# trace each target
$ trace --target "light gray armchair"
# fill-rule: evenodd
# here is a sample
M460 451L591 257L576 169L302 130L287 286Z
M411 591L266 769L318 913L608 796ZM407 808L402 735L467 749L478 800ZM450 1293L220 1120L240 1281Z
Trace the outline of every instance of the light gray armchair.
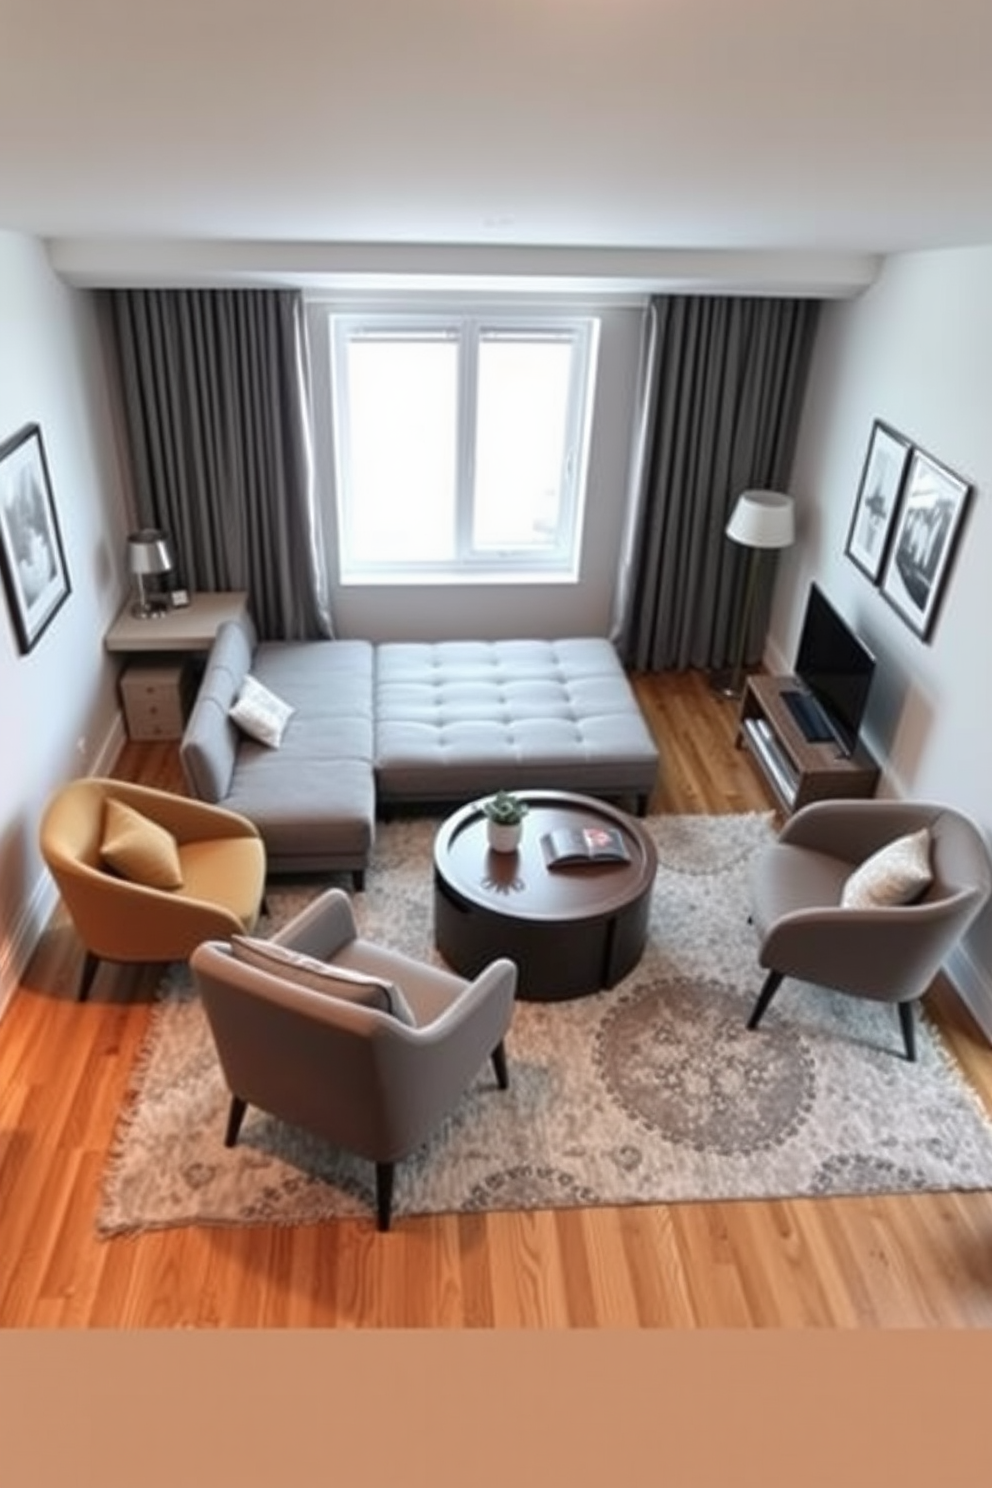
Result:
M503 1040L512 1019L518 969L511 960L494 960L472 982L358 937L350 900L343 891L332 888L273 937L275 943L342 968L379 977L399 988L416 1023L413 1027L386 1012L301 987L285 977L236 960L227 941L207 941L196 948L190 962L232 1098L225 1143L234 1145L248 1103L375 1163L378 1229L389 1229L395 1163L418 1147L459 1099L484 1064L491 1059L499 1088L507 1088L508 1078Z
M784 977L789 976L857 996L897 1003L907 1059L915 1059L914 1004L926 991L947 955L985 904L992 885L992 866L983 837L961 813L934 803L845 799L817 802L803 808L787 821L776 843L757 855L750 868L752 920L760 936L759 962L769 972L747 1025L756 1029ZM885 844L925 826L930 829L932 883L915 902L871 908L844 908L841 903L844 884L854 870Z

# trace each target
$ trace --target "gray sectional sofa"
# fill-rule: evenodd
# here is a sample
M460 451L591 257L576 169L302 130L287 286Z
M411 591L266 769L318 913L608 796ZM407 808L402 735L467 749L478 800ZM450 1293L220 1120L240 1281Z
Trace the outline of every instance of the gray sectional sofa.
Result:
M186 783L193 796L236 810L256 823L266 843L270 873L348 870L360 888L373 851L376 814L412 803L450 804L501 788L573 790L624 801L643 812L656 780L659 754L611 643L601 638L421 644L339 640L259 643L248 618L220 627L179 749ZM295 709L276 750L244 736L228 715L248 672Z

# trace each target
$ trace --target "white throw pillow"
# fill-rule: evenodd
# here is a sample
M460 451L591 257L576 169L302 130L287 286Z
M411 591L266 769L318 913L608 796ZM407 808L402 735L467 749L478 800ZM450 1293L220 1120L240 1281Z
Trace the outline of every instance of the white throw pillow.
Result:
M411 1027L417 1027L414 1014L400 989L386 980L316 959L277 943L247 936L233 936L230 941L232 953L236 959L307 989L389 1013L399 1021Z
M244 679L236 701L229 711L229 715L246 734L273 748L278 748L288 721L294 711L293 707L278 697L251 675L247 674Z
M868 858L845 882L841 901L842 907L861 909L906 904L923 892L933 882L929 859L930 835L926 827L894 840Z

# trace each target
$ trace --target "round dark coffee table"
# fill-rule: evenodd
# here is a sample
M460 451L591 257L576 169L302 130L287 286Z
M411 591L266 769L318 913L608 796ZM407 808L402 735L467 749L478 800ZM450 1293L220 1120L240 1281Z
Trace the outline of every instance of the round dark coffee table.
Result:
M642 954L646 938L657 856L653 840L636 819L605 803L581 795L550 791L518 791L529 804L519 851L507 854L490 850L480 801L463 807L443 823L434 842L434 926L436 947L457 973L472 978L497 956L508 956L518 964L518 998L553 1002L611 987L634 967ZM607 826L621 832L630 862L548 868L539 840L546 831L584 826Z

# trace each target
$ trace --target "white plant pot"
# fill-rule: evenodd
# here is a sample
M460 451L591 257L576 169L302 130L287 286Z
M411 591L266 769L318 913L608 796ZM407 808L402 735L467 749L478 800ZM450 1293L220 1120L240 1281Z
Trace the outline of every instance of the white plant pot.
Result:
M522 822L510 825L497 823L487 819L487 832L489 845L494 851L503 852L516 852L519 846L522 833Z

